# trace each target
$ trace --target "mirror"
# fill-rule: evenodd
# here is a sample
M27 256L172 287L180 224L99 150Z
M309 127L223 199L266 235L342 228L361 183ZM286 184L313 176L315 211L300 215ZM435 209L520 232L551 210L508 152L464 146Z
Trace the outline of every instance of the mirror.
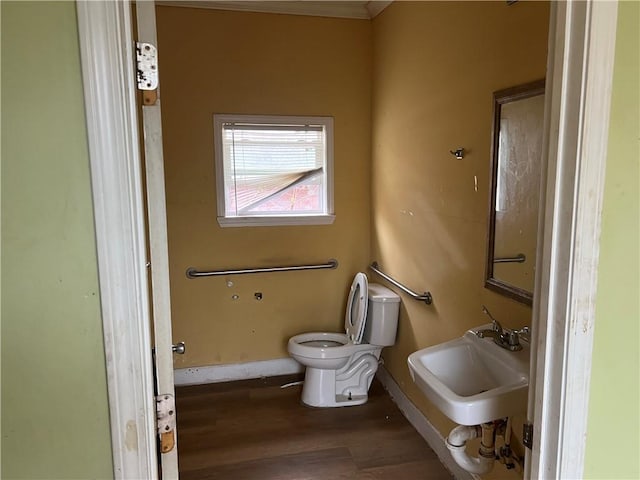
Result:
M488 236L487 261L485 287L531 306L535 276L536 251L540 186L544 105L544 80L534 82L494 92Z

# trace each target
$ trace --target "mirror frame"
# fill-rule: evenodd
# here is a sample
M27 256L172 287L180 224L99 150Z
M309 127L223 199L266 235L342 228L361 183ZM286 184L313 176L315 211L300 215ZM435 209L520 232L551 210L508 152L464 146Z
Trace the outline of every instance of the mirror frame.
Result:
M491 290L530 306L532 305L533 293L527 290L498 279L494 277L495 241L495 221L496 217L495 210L499 148L500 121L502 105L519 100L536 96L545 93L545 80L541 79L533 82L497 91L493 95L492 142L491 147L489 189L490 193L487 238L487 260L485 274L485 287Z

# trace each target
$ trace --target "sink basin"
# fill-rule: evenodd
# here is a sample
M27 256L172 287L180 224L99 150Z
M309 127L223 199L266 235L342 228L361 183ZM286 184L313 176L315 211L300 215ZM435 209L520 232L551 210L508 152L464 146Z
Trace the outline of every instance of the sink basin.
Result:
M528 343L522 341L523 349L514 353L500 347L490 338L480 338L473 331L492 328L490 323L467 331L462 337L414 352L408 358L409 369L413 380L430 401L452 420L461 425L471 426L526 412L529 376L529 357L530 349Z

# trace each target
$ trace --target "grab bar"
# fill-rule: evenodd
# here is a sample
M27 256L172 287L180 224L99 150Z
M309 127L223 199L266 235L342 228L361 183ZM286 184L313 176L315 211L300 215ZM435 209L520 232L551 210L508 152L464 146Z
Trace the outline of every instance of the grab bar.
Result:
M288 266L256 268L234 269L210 271L198 271L192 267L186 270L186 276L191 279L202 277L214 276L247 274L276 272L308 270L331 269L337 268L339 262L335 259L329 259L326 264L308 265Z
M424 301L428 305L432 303L432 296L429 291L423 294L419 294L403 285L380 270L378 263L374 261L369 267L369 268L382 277L386 280L394 285L413 298L419 301Z
M520 253L521 254L518 254L514 257L502 257L494 258L493 263L523 263L526 261L526 257L524 254Z

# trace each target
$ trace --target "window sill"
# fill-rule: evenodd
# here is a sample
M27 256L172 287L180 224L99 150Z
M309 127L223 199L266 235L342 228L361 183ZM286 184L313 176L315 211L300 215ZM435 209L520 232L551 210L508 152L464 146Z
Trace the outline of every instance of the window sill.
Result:
M321 214L319 215L293 216L262 216L240 217L217 217L218 222L221 227L244 227L267 226L291 226L314 225L328 225L333 224L336 215L329 215Z

